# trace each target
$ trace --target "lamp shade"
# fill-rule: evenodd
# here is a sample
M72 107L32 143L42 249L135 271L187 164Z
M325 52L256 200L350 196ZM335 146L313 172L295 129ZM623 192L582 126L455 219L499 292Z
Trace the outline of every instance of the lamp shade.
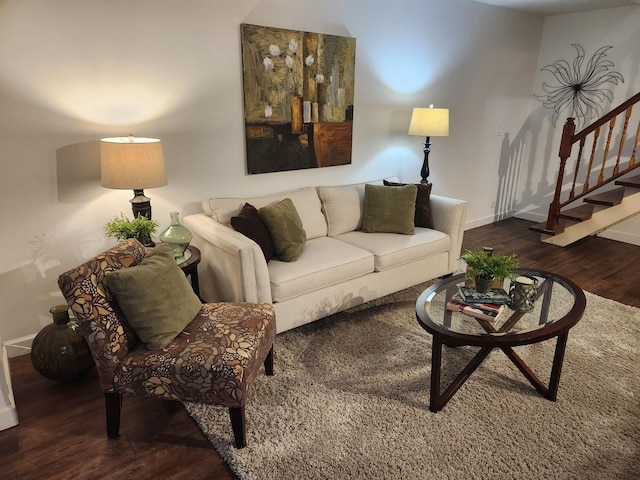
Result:
M105 138L101 140L101 185L107 188L120 189L140 189L160 187L168 184L161 142L160 139L135 137L131 136L124 137Z
M427 137L436 136L449 136L449 110L440 108L414 108L413 111L409 128L409 134Z

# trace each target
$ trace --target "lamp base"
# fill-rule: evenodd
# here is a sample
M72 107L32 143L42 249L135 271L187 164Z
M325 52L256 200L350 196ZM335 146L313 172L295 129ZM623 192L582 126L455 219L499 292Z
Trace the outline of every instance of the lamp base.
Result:
M146 197L143 189L134 189L134 197L130 201L132 208L134 219L139 216L143 216L151 220L151 209L150 198Z
M427 179L430 173L429 169L428 156L429 158L430 148L431 144L429 135L426 138L424 152L424 158L423 165L421 171L421 178L422 176L421 184L427 184L429 183Z

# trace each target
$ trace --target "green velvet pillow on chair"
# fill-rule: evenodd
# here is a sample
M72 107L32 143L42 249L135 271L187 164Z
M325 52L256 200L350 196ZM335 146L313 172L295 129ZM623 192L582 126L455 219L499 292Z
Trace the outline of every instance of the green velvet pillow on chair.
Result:
M396 233L414 235L414 220L417 190L416 185L396 186L384 186L365 184L364 214L362 231L369 233Z
M143 343L151 350L164 348L196 317L202 305L181 269L177 265L170 247L165 244L160 244L148 253L139 265L122 269L105 274L104 282L115 298L126 319Z
M286 198L276 204L261 208L258 212L260 217L266 225L272 240L275 254L280 260L288 262L294 261L298 259L302 253L306 240L306 234L301 220L293 203L290 198Z

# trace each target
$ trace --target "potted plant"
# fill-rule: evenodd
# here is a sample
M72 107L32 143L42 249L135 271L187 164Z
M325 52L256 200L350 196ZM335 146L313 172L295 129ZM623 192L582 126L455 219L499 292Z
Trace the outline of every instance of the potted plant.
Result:
M476 291L483 293L488 292L494 279L497 278L511 278L513 269L517 267L517 257L515 253L507 255L498 255L482 250L478 251L466 250L462 258L473 271L476 281Z
M130 238L134 238L138 240L145 246L153 246L154 244L150 236L154 234L159 225L158 222L149 219L141 215L133 220L129 220L122 212L120 215L115 217L105 225L104 229L107 236L115 238L120 241Z

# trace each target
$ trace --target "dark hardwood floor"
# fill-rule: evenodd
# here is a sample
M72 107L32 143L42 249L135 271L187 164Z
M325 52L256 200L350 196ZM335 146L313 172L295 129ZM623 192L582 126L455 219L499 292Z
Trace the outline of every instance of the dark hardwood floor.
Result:
M120 439L108 441L105 431L104 402L94 370L86 379L68 384L62 384L45 379L33 370L28 354L9 360L20 425L0 432L0 479L95 479L99 478L146 479L235 479L233 474L179 403L126 396L123 407ZM640 307L640 296L636 287L640 282L640 247L599 238L587 238L569 247L561 248L540 243L538 235L528 230L529 221L509 219L467 231L463 248L493 247L499 253L518 252L520 266L549 270L571 278L585 290L623 303Z
M574 281L584 290L629 305L640 307L640 292L637 286L640 279L640 272L636 272L640 259L640 247L624 243L597 237L588 237L564 248L542 243L539 234L527 229L533 222L512 218L466 231L462 249L472 249L488 246L493 247L496 253L517 252L520 267L547 270L563 275Z

